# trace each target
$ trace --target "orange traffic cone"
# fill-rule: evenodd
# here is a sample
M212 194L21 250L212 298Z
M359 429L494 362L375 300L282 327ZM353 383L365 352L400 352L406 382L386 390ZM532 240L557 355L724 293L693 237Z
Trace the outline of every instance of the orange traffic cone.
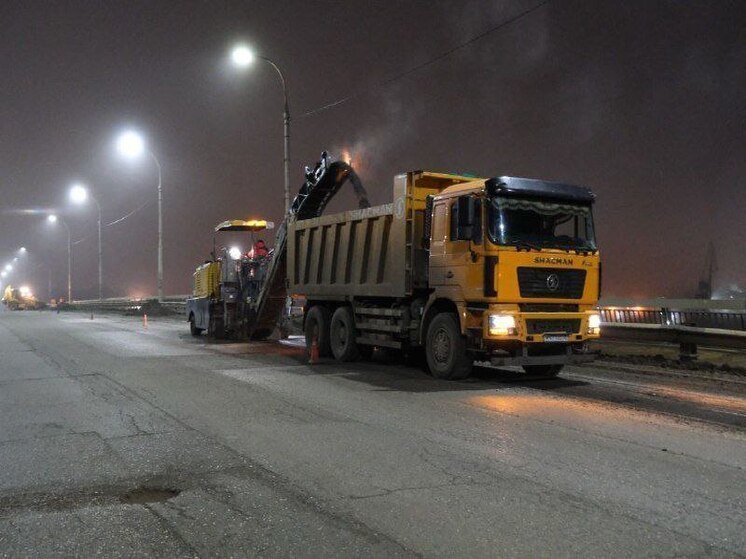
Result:
M312 365L318 363L319 359L319 351L317 339L313 337L310 349L310 357L308 363Z
M146 330L148 327L148 321L147 314L144 314L143 317L143 325Z

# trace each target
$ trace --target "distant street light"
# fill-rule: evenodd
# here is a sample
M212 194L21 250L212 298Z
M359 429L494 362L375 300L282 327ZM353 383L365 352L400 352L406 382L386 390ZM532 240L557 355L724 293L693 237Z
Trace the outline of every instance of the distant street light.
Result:
M146 142L143 136L137 132L132 130L126 130L118 136L116 144L117 150L123 157L130 159L137 159L147 152L155 164L158 175L157 191L158 195L158 244L157 285L158 301L163 302L163 220L162 173L161 166L156 156L151 150L147 149Z
M251 65L256 58L263 60L271 65L279 76L283 91L284 101L284 110L283 114L284 128L284 186L285 212L288 212L290 204L290 118L287 86L285 78L278 65L267 57L256 55L247 45L239 44L234 46L231 52L231 59L233 64L237 67L242 69Z
M8 272L12 271L13 269L13 268L12 264L6 264L4 268L5 271Z
M26 253L27 249L24 247L20 247L19 252L21 254L22 254Z
M97 222L98 228L98 282L99 300L103 300L103 292L102 287L103 283L102 262L102 216L101 207L98 201L92 196L84 185L77 183L72 186L69 193L70 199L73 203L80 205L86 203L89 197L95 204L98 211L98 218Z
M68 255L67 268L67 300L68 304L72 302L71 268L71 249L72 251L71 234L70 229L67 223L63 220L59 219L57 215L51 213L47 218L48 222L55 225L58 221L62 223L66 230L67 234L67 251Z

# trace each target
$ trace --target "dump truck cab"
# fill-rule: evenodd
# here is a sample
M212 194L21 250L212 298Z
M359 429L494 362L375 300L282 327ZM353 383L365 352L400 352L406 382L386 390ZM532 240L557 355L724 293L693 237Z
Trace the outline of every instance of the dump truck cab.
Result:
M563 363L590 360L586 342L599 336L599 316L595 309L599 297L600 261L595 238L592 213L594 196L589 189L562 183L505 176L487 179L465 180L427 198L426 214L431 215L429 227L429 285L431 289L421 337L426 342L428 324L427 315L452 304L458 316L460 330L466 341L466 349L477 359L500 365L522 365L527 371L548 375L558 372ZM440 340L447 345L447 336L441 331Z

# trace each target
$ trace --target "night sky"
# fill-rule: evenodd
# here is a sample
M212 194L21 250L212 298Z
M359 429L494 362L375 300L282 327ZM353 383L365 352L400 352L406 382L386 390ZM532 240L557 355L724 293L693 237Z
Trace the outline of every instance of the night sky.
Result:
M38 216L9 213L16 208L61 207L79 243L74 248L74 292L79 299L97 294L95 218L91 207L70 209L66 196L70 182L81 179L93 187L107 223L150 201L149 205L128 219L103 231L105 296L154 294L156 265L156 174L152 163L122 161L112 148L116 133L130 125L143 131L163 166L165 206L165 292L177 295L190 292L192 269L208 255L214 225L223 219L259 217L280 221L283 201L282 138L282 96L279 82L270 65L258 63L242 72L230 67L227 56L232 43L242 39L283 67L289 85L292 120L292 187L301 185L303 165L314 163L322 150L349 150L374 203L389 202L393 175L415 169L554 179L589 186L597 193L596 222L604 265L604 296L639 297L692 295L702 271L709 242L715 242L718 265L716 288L746 281L746 1L554 1L434 63L380 87L381 83L444 53L542 1L248 1L5 1L0 4L0 192L0 265L21 244L29 248L35 289L45 296L51 271L54 296L65 293L66 237ZM352 100L305 118L303 113L354 93ZM343 196L332 209L343 209L352 198Z

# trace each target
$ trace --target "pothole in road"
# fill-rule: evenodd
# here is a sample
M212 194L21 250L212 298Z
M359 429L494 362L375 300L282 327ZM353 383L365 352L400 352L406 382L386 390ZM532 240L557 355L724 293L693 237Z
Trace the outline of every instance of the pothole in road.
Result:
M181 491L177 489L171 488L143 487L138 487L120 496L119 501L124 504L144 504L167 501L177 496Z

